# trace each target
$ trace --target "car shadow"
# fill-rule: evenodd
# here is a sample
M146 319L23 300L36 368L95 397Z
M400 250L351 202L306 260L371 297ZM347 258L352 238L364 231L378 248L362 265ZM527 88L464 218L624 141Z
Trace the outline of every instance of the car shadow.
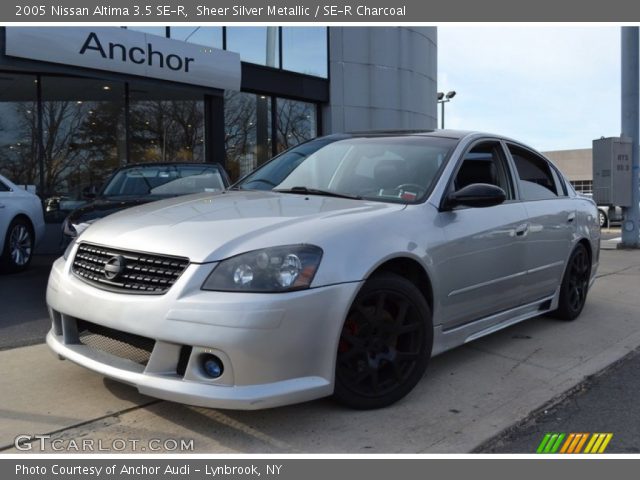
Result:
M48 277L52 264L58 256L55 255L35 255L32 260L31 265L23 272L8 274L0 274L0 350L43 342L49 327L49 321L45 297Z

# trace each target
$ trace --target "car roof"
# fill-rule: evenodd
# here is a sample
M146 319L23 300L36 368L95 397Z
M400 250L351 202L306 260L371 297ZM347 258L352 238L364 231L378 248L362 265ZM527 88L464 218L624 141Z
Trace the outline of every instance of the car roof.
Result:
M118 168L119 169L135 168L144 167L151 167L174 166L199 166L214 167L221 168L221 165L219 163L199 162L144 162L142 163L133 163L124 165Z
M500 135L478 131L449 129L426 130L397 130L389 129L387 130L375 130L351 132L344 134L340 134L328 135L328 137L337 136L347 136L351 137L370 136L390 136L394 135L403 136L417 136L440 137L460 140L469 136L481 136L496 137L510 140L507 137Z
M537 150L520 141L507 136L488 132L471 130L441 129L435 130L376 130L352 132L340 134L329 134L323 138L348 138L386 136L418 136L442 138L446 138L460 141L466 139L471 141L475 139L489 138L497 139L516 144L535 151L539 154Z

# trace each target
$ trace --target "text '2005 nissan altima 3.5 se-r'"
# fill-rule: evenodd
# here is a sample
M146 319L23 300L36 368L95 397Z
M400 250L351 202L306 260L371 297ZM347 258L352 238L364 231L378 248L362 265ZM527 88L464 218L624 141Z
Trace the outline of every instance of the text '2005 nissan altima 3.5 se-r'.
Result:
M143 394L194 405L236 409L266 408L328 396L356 409L385 407L406 395L420 380L432 356L528 318L547 313L571 321L581 313L598 264L600 236L596 204L576 193L558 170L540 154L516 141L493 135L445 130L436 132L393 132L321 137L288 150L244 178L227 192L199 194L138 206L97 221L82 233L53 266L46 295L53 325L46 342L58 355L107 376L133 385Z

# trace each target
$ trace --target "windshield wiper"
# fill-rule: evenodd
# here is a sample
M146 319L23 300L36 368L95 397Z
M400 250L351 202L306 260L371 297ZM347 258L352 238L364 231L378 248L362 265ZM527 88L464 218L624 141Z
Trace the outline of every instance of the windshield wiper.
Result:
M267 186L275 187L276 185L277 184L272 181L264 178L257 178L243 183L253 183L251 182L262 183L269 185ZM248 189L242 188L242 185L236 185L231 189L236 190L251 190L253 189Z
M330 196L330 197L343 198L361 200L362 196L354 195L327 190L305 187L307 186L295 186L288 189L273 189L273 191L283 193L305 194L309 195Z

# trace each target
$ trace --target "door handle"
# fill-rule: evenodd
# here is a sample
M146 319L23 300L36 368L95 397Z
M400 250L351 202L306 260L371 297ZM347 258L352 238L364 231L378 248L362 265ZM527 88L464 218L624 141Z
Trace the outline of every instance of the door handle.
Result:
M5 205L4 204L0 204L0 209L6 208L5 207Z
M515 230L515 234L518 236L524 236L528 230L529 226L528 224L522 224L518 226L517 226Z
M567 222L571 223L572 222L573 222L576 216L575 212L573 212L569 214L567 218Z

